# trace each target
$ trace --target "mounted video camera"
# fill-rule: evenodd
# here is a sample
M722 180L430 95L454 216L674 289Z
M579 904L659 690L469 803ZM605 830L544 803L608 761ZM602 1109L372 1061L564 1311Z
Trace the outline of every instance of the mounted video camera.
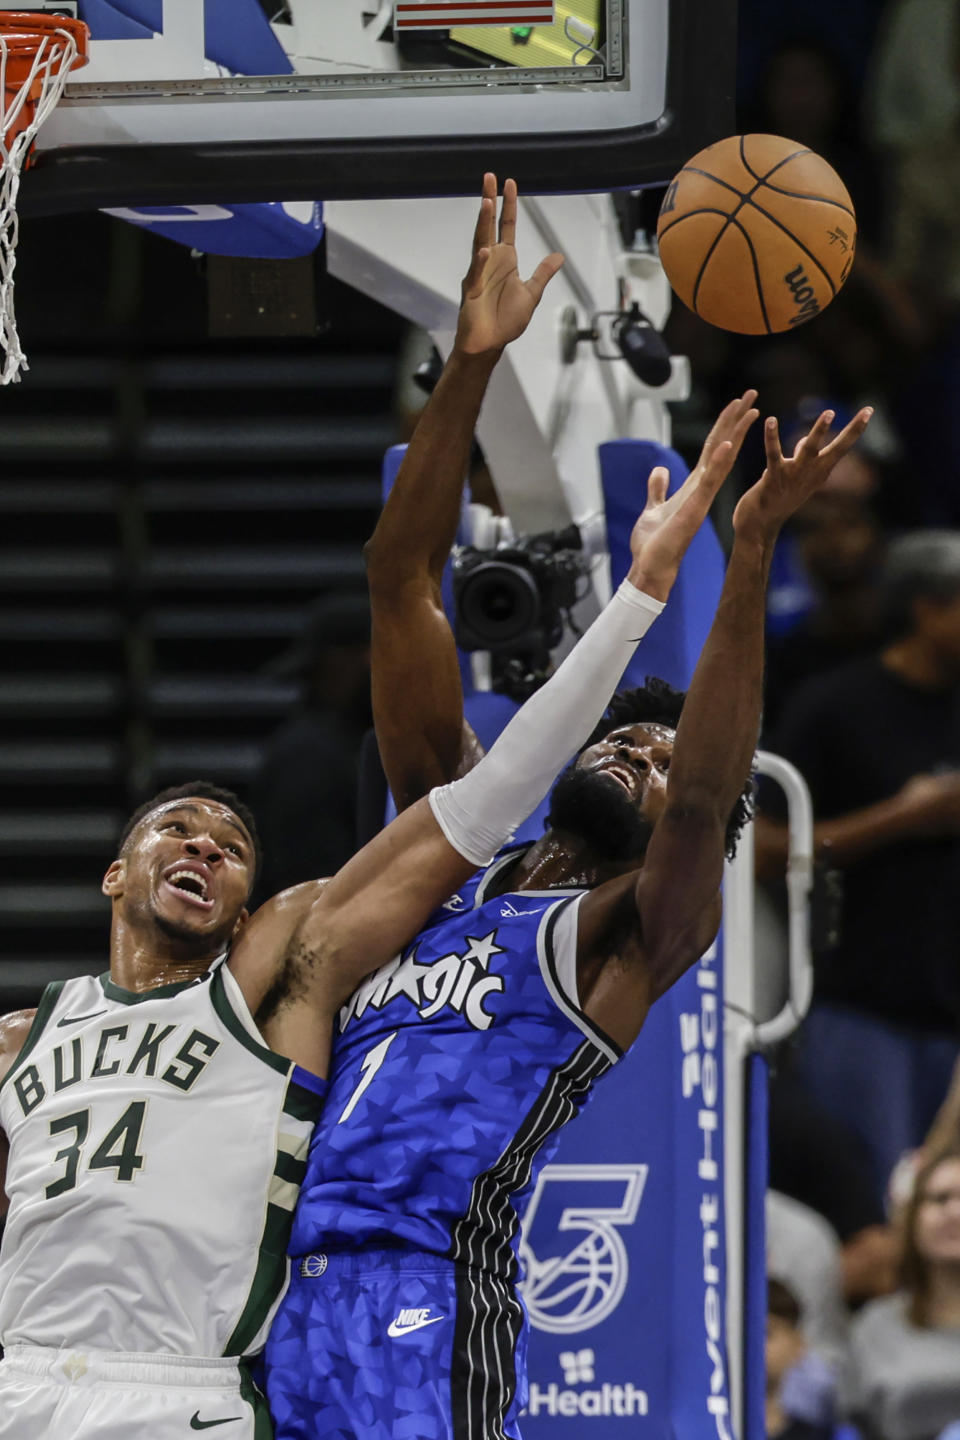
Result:
M583 593L580 583L589 573L589 560L582 550L582 537L576 524L562 530L518 537L488 550L466 545L455 552L452 562L456 641L463 651L490 651L494 689L521 702L545 680L550 670L550 652L562 639L565 619L572 625L569 612Z

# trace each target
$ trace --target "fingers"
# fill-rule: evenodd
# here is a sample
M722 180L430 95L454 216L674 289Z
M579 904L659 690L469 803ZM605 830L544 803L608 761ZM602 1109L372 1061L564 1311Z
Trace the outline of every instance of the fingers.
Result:
M562 267L564 263L564 255L559 252L553 252L542 260L526 283L526 287L536 305L541 297L546 286L553 277Z
M500 243L511 246L515 245L517 214L517 189L516 182L512 179L508 179L504 182L500 221L499 236Z
M822 453L834 460L839 459L851 449L864 432L874 412L872 407L864 407L858 413L831 442Z
M727 475L738 448L729 440L723 440L717 444L703 473L698 491L703 491L711 500Z
M738 447L759 412L751 411L758 394L754 389L747 389L742 396L732 401L723 409L709 432L701 453L701 462L705 463L709 458L714 446L723 438L735 438Z
M800 442L805 450L812 450L818 454L826 441L836 413L832 410L826 410L821 413L808 433Z
M491 172L486 172L483 178L480 209L473 239L473 253L483 247L491 247L494 242L495 230L494 218L496 205L497 185L496 176Z
M666 499L669 483L669 472L667 468L662 466L657 466L650 472L647 483L647 506L654 506L663 504Z
M767 469L769 470L783 463L784 458L781 450L778 421L773 415L766 419L764 429L764 444Z

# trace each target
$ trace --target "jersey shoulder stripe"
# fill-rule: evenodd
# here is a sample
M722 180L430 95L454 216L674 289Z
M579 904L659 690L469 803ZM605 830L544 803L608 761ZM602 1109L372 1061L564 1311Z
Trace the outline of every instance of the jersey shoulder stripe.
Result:
M26 1038L13 1064L0 1081L0 1090L14 1074L18 1072L41 1037L56 1006L64 986L67 982L61 980L49 984L45 987Z
M249 1014L238 983L227 969L226 964L221 964L212 977L210 993L213 1007L224 1026L242 1046L272 1069L282 1074L290 1074L292 1067L292 1062L264 1045Z
M548 992L559 1009L612 1063L621 1059L624 1053L621 1047L580 1008L576 979L576 949L579 905L588 892L580 891L575 895L562 900L548 912L537 936L537 950L541 973Z

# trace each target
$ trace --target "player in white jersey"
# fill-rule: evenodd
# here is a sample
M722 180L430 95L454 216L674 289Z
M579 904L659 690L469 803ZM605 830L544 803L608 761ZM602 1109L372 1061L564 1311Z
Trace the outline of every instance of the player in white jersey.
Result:
M644 523L636 531L629 580L546 686L529 700L485 759L468 775L411 806L328 882L310 882L275 897L250 918L245 910L257 863L257 841L249 815L228 793L199 782L156 797L133 816L102 885L113 906L109 975L48 988L38 1008L0 1021L0 1105L9 1216L0 1261L0 1440L125 1440L138 1435L164 1440L211 1428L226 1440L268 1434L243 1362L256 1352L286 1277L286 1238L311 1121L322 1095L335 1013L362 977L391 958L414 935L435 907L493 854L545 793L554 775L591 731L730 466L736 446L727 440L675 501L664 503L662 477L652 477ZM516 190L507 188L500 243L484 243L495 201L486 193L465 290L466 323L457 342L466 357L479 333L501 346L523 331L561 257L547 257L527 283L520 280L512 250Z

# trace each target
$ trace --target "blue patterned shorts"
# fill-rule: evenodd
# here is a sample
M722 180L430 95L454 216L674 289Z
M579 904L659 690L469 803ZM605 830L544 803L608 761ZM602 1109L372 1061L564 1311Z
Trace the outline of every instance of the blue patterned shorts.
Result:
M272 1325L265 1354L267 1393L276 1428L276 1440L520 1440L517 1415L525 1402L526 1317L511 1284L433 1255L401 1250L348 1252L310 1255L293 1259L291 1284Z

